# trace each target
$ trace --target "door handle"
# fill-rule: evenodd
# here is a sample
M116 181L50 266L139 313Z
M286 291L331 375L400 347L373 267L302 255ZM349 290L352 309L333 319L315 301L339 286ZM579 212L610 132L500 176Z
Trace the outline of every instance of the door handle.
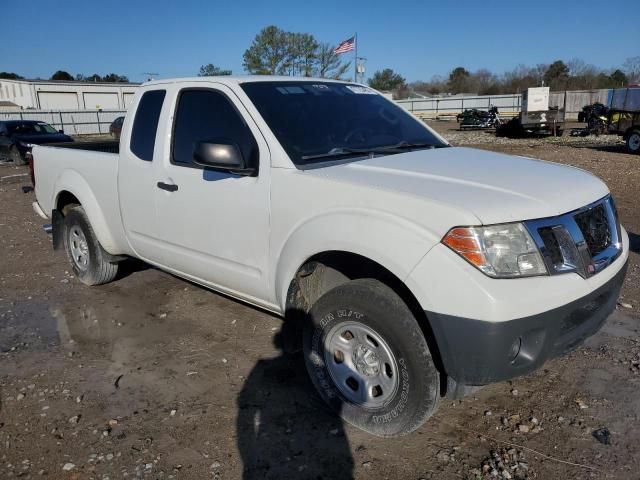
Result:
M169 184L162 182L158 182L157 185L158 188L165 190L169 192L174 192L178 190L178 185L173 184Z

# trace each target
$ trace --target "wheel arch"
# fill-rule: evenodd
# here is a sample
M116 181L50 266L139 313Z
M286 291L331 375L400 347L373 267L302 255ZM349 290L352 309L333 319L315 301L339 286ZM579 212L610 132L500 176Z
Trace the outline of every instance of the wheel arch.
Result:
M90 187L84 178L76 172L71 170L66 170L56 182L57 186L56 191L52 204L54 212L56 211L63 216L70 206L79 205L83 207L99 242L104 249L108 252L115 252L117 249L117 244L110 231L104 213Z
M355 279L372 278L391 288L406 304L418 322L427 342L435 364L440 373L441 382L440 387L441 395L445 395L447 388L447 380L437 342L429 320L414 294L402 279L391 270L375 260L360 254L343 250L328 250L311 255L299 266L289 284L287 291L284 313L287 333L294 338L289 348L295 351L302 332L302 327L310 309L314 302L331 289Z

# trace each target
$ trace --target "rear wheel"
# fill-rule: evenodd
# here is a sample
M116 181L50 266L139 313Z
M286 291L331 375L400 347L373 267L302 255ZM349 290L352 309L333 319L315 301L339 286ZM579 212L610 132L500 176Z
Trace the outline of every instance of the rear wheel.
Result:
M640 153L640 130L633 130L627 137L626 142L627 150L631 153Z
M14 165L21 166L26 164L26 162L22 155L16 146L15 145L10 148L9 153L9 157L13 163Z
M91 286L107 283L114 279L118 270L118 264L107 260L108 255L100 245L91 226L84 210L80 205L69 210L64 219L64 229L63 236L65 249L73 270L77 277L84 283Z
M338 286L321 297L311 309L310 320L304 330L304 349L306 366L313 383L322 398L346 421L361 429L378 436L391 437L412 432L423 424L435 410L439 396L439 377L423 334L418 323L407 306L395 292L380 282L370 279L360 279Z

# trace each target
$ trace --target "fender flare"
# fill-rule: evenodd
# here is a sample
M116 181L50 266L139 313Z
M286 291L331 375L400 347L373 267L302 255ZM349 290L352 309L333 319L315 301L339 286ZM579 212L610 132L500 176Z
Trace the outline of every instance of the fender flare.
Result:
M412 270L430 249L440 241L439 236L407 219L399 216L365 208L350 208L329 211L310 218L295 226L288 236L280 251L276 253L275 295L277 304L285 311L288 289L298 270L308 259L318 254L331 251L338 251L357 254L377 263L391 272L399 279L404 282Z
M91 225L98 240L101 245L107 252L112 253L117 250L117 244L112 234L109 229L105 216L87 181L75 170L66 170L56 179L54 193L53 208L56 209L60 195L64 192L68 192L76 197L84 209Z

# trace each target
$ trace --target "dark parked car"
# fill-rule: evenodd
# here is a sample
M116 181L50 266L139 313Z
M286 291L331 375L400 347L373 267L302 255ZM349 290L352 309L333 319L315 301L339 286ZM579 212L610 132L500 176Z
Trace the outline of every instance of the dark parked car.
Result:
M0 121L0 159L5 158L9 158L15 165L24 165L26 162L25 157L27 152L30 151L32 144L46 144L66 142L73 142L72 138L48 124L44 122L38 121L8 120L10 121Z
M109 128L109 132L113 138L120 138L122 127L124 120L124 116L120 116L115 119L111 124Z

